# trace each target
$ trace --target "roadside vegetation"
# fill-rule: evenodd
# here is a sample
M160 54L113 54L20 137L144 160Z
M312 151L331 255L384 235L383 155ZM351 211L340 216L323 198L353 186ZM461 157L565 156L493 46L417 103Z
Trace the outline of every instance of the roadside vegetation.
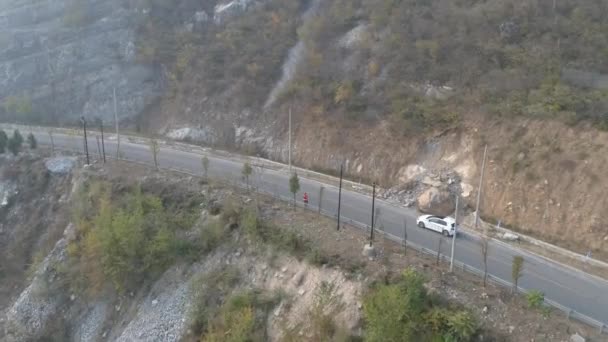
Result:
M339 267L352 277L364 269L356 260L345 260L321 248L296 230L278 226L268 219L258 201L246 200L238 195L230 195L218 202L195 196L174 198L164 190L149 186L134 185L124 186L102 181L88 181L75 195L71 217L75 225L74 238L68 245L69 264L59 270L67 273L72 292L96 296L110 289L117 294L126 294L154 281L170 266L181 261L189 263L200 260L219 248L244 249L256 254L286 254L316 266ZM413 268L407 268L398 276L387 276L370 283L361 300L362 336L354 336L335 320L344 304L335 284L325 282L315 289L313 305L301 316L302 324L281 326L284 341L305 341L299 333L305 324L308 335L319 341L473 341L482 330L486 331L472 312L427 291L425 276ZM229 266L206 272L190 281L190 287L194 295L187 318L192 337L199 341L263 341L268 339L266 325L270 314L280 304L289 306L290 298L285 293L258 288L242 288L243 276L237 266ZM546 317L551 313L544 303L544 295L538 291L532 291L525 297L529 307ZM524 258L514 258L512 275L515 282L521 277L524 266ZM207 213L201 221L201 208Z
M8 136L4 130L0 130L0 154L5 154L3 153L9 152L15 156L19 154L21 151L24 140L19 130L15 130L10 138ZM28 137L28 142L30 149L34 149L38 146L34 136L31 133Z
M364 309L366 324L365 341L470 341L478 329L477 323L473 315L467 310L456 308L452 308L442 303L440 299L429 295L424 287L424 278L418 273L411 269L406 269L396 283L379 285L368 294L364 302Z
M100 292L107 283L111 283L116 291L120 293L139 287L142 283L156 279L164 270L176 260L191 257L196 253L197 247L193 242L177 237L178 232L192 228L197 217L193 208L181 209L164 204L160 197L150 194L144 194L139 186L118 193L109 183L99 181L84 185L77 195L72 214L75 225L75 238L69 245L71 285L81 292L85 291L95 294Z

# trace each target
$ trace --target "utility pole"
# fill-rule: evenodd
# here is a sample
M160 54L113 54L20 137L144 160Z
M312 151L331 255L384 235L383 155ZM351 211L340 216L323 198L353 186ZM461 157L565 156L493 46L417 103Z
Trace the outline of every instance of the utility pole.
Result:
M85 116L81 116L81 121L83 125L84 135L84 147L86 155L86 164L89 165L90 163L88 148L87 136L86 127L86 121L84 117Z
M341 164L340 167L340 172L339 191L338 205L337 220L337 229L339 232L340 228L340 223L341 199L341 192L342 186L343 168L343 164Z
M105 145L104 139L103 124L103 120L101 119L99 120L101 135L101 141L102 149L103 159L104 165L106 162Z
M374 234L374 222L375 202L375 190L376 184L374 181L373 185L372 202L371 225L370 239L369 246L372 247L373 240Z
M292 167L291 157L292 141L292 115L291 106L289 109L289 133L288 142L289 146L288 151L288 158L289 172L291 175Z
M117 140L117 148L116 157L120 159L120 144L119 125L117 109L116 90L115 86L113 90L114 114Z
M484 177L485 167L487 152L487 145L486 143L484 150L481 172L478 190L477 197L476 209L475 214L475 226L476 230L478 228L479 218L479 209L482 190L483 179Z
M451 255L450 266L450 273L454 272L453 271L454 258L455 248L455 242L458 226L458 221L459 201L459 197L457 194L456 199L455 218L455 222L454 233L452 237Z

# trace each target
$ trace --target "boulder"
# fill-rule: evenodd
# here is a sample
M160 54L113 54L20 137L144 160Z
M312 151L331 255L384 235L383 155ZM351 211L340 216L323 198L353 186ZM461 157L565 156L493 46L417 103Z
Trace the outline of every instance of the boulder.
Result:
M517 241L519 240L519 236L515 234L507 232L502 235L503 239L509 241Z
M575 335L571 335L570 340L572 342L585 342L586 340L585 338L577 333L573 334Z
M72 157L57 157L53 158L45 160L45 165L48 171L54 174L66 174L71 172L74 167L76 163L76 158Z
M417 205L420 212L436 215L446 216L453 213L455 209L455 201L453 196L447 190L443 190L435 187L431 187L425 191L419 196L417 200Z

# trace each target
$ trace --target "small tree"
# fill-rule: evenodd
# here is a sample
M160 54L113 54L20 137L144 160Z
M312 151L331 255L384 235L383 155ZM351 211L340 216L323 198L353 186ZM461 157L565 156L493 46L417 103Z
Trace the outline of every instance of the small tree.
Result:
M513 293L517 290L518 286L518 282L522 275L524 264L524 258L521 256L515 256L513 257L512 268L512 276L513 286L511 292L512 293Z
M439 235L438 246L436 257L436 265L439 265L440 261L441 253L441 249L443 241L443 235Z
M18 130L15 130L12 137L8 140L7 146L9 150L13 155L17 155L20 152L23 141L23 138Z
M404 218L403 222L404 234L403 244L404 248L404 255L407 255L407 240L408 236L407 231L407 222Z
M33 133L30 133L27 138L30 149L36 149L37 147L37 141Z
M249 188L249 177L252 175L253 171L253 170L249 162L245 162L242 169L242 176L246 183L247 187L248 190Z
M487 285L487 260L489 245L489 241L487 237L483 236L480 241L480 249L482 256L484 267L484 274L483 279L484 289Z
M208 171L210 162L207 156L203 156L201 160L203 170L203 174L206 181L208 176Z
M153 157L154 164L157 171L159 169L158 164L158 155L160 151L160 147L157 140L153 138L151 139L150 140L150 149L152 153Z
M300 189L300 185L299 178L297 174L298 173L294 173L289 180L290 191L293 195L293 200L294 210L296 207L296 195L297 193Z
M5 131L4 130L0 130L0 154L2 154L6 152L7 145L9 140L7 135Z

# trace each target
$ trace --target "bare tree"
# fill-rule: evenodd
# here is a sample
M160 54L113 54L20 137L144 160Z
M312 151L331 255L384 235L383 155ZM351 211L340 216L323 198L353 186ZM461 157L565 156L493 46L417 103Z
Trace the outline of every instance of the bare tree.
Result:
M153 138L149 140L150 148L150 149L152 153L154 163L156 170L159 170L158 161L158 155L160 151L160 147L157 140Z
M513 257L512 268L512 276L513 286L511 290L512 295L517 289L519 280L522 276L524 265L524 258L521 256L515 256Z
M436 257L436 265L439 265L440 261L441 251L441 249L443 241L443 235L439 235L438 243L438 247Z
M485 234L481 239L479 243L480 243L480 249L482 256L484 267L484 272L483 279L484 289L487 285L487 272L488 274L487 267L487 260L489 245L489 240L488 238Z
M207 156L203 156L201 160L202 165L203 169L204 175L205 180L207 180L208 176L208 171L210 162Z

